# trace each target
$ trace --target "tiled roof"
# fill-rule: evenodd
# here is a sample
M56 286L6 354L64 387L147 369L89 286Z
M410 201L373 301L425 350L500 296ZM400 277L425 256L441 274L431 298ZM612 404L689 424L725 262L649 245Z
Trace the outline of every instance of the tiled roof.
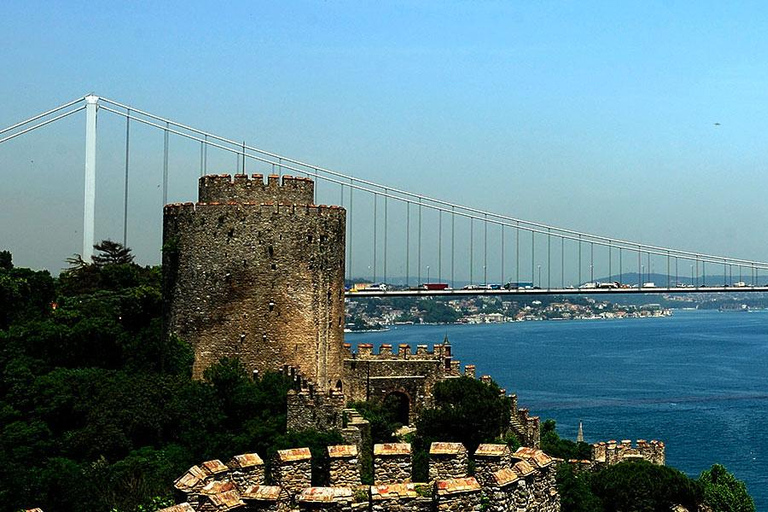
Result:
M158 510L157 512L194 512L194 508L188 503L185 502L180 504ZM26 511L29 512L33 512L38 511L43 512L39 509L35 509L32 511Z
M371 487L371 496L373 500L378 500L391 499L400 497L415 498L419 496L415 489L415 485L412 483L406 483L404 484L399 484L379 485Z
M333 502L341 498L352 498L352 490L347 487L310 487L301 492L297 497L297 502L312 503L324 503Z
M514 453L514 457L527 460L537 467L542 468L547 467L555 462L554 459L541 450L528 447L521 447Z
M157 512L194 512L194 508L188 503L185 502L180 504L158 510ZM36 509L26 512L33 512L37 511L42 512L40 509Z
M209 475L196 465L191 467L188 471L178 478L174 483L175 488L184 492L192 490L197 490L203 486L203 482Z
M493 473L493 477L496 483L500 486L505 486L510 484L518 480L519 476L513 469L509 468L504 468L500 470Z
M278 459L282 462L290 462L311 459L311 454L309 448L293 448L295 449L278 450L277 455Z
M281 493L283 492L281 486L253 485L248 488L242 493L241 498L244 500L269 501L277 501L280 497Z
M463 478L444 480L438 480L436 484L438 495L448 495L468 492L479 491L481 487L474 477L466 477L468 478Z
M329 458L343 458L358 457L358 449L356 445L334 445L328 447Z
M213 505L217 511L223 512L236 509L245 506L245 504L240 498L240 494L235 489L206 497Z
M248 468L263 465L264 463L260 456L255 453L246 453L248 454L235 455L229 465L235 466L241 468Z
M448 442L433 442L430 447L430 455L455 455L463 453L466 453L466 449L462 443Z
M215 475L219 473L228 471L230 469L225 465L218 459L208 461L204 462L200 465L202 469L210 475Z
M386 456L395 455L411 455L411 445L408 443L385 443L383 444L374 444L374 455L382 455Z
M480 444L475 452L475 456L490 457L500 457L511 452L506 444Z
M518 462L514 464L513 468L520 476L524 477L534 473L536 470L527 462L523 460Z
M213 481L202 487L201 494L212 495L221 493L235 489L235 484L231 482L217 481Z

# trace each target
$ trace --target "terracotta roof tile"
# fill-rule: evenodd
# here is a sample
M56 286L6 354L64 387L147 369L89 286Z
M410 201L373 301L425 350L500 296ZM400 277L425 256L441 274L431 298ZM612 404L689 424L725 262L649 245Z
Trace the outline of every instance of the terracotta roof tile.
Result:
M493 473L493 477L496 483L500 486L505 486L517 481L520 477L513 469L509 468L504 468L500 470Z
M475 477L466 477L468 478L463 478L444 480L438 480L436 484L438 495L446 495L469 492L479 491L481 488Z
M293 448L295 449L278 450L277 455L278 459L282 462L290 462L311 459L311 453L309 448Z
M332 446L328 446L329 457L334 458L343 458L358 457L358 449L356 445L334 445Z
M374 444L374 455L392 456L397 455L411 455L411 445L408 443L386 443L382 444Z
M260 456L256 453L246 453L248 454L235 455L229 465L238 468L250 468L256 466L260 466L264 464L264 463Z
M524 477L534 473L536 470L528 462L524 461L519 461L514 464L513 468L520 476Z
M196 465L191 467L188 471L178 478L174 483L175 488L183 492L197 490L204 485L204 480L209 476L198 466Z
M463 453L466 453L466 449L462 443L448 442L433 442L430 447L430 455L455 455Z
M225 465L218 459L208 461L204 462L200 465L202 469L210 475L215 475L219 473L225 472L230 469Z
M488 457L500 457L511 452L506 444L495 444L491 443L489 444L480 444L475 452L475 456Z
M539 468L544 468L549 466L555 462L554 459L541 450L528 447L521 447L514 453L514 457L526 460Z
M158 510L157 512L194 512L194 508L188 503L185 502L180 504ZM34 511L27 511L29 512L33 512L41 509L34 509Z
M301 492L297 497L297 502L312 503L324 503L333 502L339 499L350 498L352 497L352 490L347 487L310 487Z
M246 489L241 495L241 499L245 500L268 501L276 501L281 498L282 488L279 486L253 485Z
M405 484L399 484L379 485L371 487L371 496L373 500L395 499L400 497L413 498L419 497L415 489L415 485L412 483L407 483Z
M207 498L216 509L217 511L226 512L224 511L234 510L245 506L245 504L240 498L240 494L235 490L228 491L213 495L208 496Z
M203 487L200 492L207 495L212 495L221 493L232 490L236 488L234 483L230 482L218 481L212 481Z

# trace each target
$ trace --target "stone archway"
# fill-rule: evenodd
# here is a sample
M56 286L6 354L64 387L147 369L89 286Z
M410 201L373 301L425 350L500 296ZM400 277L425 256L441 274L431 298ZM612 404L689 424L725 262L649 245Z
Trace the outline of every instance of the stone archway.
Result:
M394 391L387 394L384 399L384 407L388 410L392 411L396 421L404 425L408 425L410 422L410 418L411 400L407 393L400 391Z

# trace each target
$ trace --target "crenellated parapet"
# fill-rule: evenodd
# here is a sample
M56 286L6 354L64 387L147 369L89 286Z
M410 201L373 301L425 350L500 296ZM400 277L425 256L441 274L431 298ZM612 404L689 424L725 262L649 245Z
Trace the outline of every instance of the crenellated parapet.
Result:
M540 447L540 418L537 416L530 416L529 408L518 408L518 398L516 394L509 395L511 407L509 428L523 445L536 448Z
M374 446L374 469L377 481L374 486L361 485L360 480L359 450L353 445L328 446L331 473L326 485L312 486L311 452L305 447L278 451L272 462L271 472L273 483L247 483L237 479L210 480L192 501L187 493L187 501L158 512L190 512L259 511L282 512L320 511L333 512L432 512L436 511L461 512L486 510L496 512L559 512L560 504L554 475L556 462L540 450L524 447L511 454L507 445L482 445L474 455L476 463L484 457L493 457L498 465L492 472L476 477L465 474L467 451L460 443L437 442L432 445L429 457L437 463L430 467L431 479L429 483L411 482L411 445L401 443L383 444ZM256 453L234 457L227 474L232 475L237 469L262 460ZM211 464L204 463L194 467L204 472L201 468ZM444 464L449 460L458 461L460 469L453 463Z
M268 175L266 183L262 174L254 174L250 176L243 174L237 174L233 176L227 174L202 176L199 182L199 203L224 203L228 202L249 203L298 204L309 205L314 203L314 182L308 178L285 175L281 177L277 175Z
M591 448L591 458L594 464L599 465L611 465L630 460L644 460L657 465L665 465L665 444L661 441L656 440L648 441L641 439L633 446L631 440L623 440L620 442L613 440L606 442L602 442L594 443Z
M374 344L362 343L357 345L356 351L350 353L351 358L362 360L430 360L443 361L452 357L451 346L443 344L435 344L430 348L426 345L417 345L415 353L410 344L400 344L395 348L390 344L383 344L379 345L378 350L374 352Z
M322 390L337 388L342 381L343 361L347 353L343 345L344 301L344 261L346 214L344 208L314 204L312 182L304 178L270 176L266 184L260 175L202 176L198 203L168 204L164 210L163 255L163 287L166 304L164 327L166 336L174 335L191 344L194 351L193 377L201 378L204 370L224 357L238 357L249 371L269 372L284 363L297 367Z
M404 416L397 419L405 424L412 424L423 409L432 405L433 396L432 391L435 384L445 379L460 376L460 362L453 359L451 344L446 342L429 347L425 345L418 345L415 349L409 344L402 343L396 346L389 344L382 344L375 350L373 345L365 343L358 344L355 350L349 350L344 361L344 371L345 393L350 401L381 401L393 395L402 401Z

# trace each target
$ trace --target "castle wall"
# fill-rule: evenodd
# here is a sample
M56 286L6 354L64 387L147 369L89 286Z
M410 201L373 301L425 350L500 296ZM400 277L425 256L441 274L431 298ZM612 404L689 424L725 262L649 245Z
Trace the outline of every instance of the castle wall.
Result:
M411 482L412 476L412 460L411 445L407 443L385 443L374 445L373 457L374 471L374 484L378 485L396 483L404 483Z
M595 465L612 465L620 463L627 460L637 460L641 459L659 465L665 465L665 444L661 441L653 440L649 442L641 439L637 441L635 447L630 440L622 440L619 444L614 440L603 442L594 443L591 448L591 462Z
M284 512L310 511L359 512L477 512L484 510L491 512L559 512L560 502L555 479L555 461L539 449L521 448L513 456L505 445L481 445L480 456L491 457L499 467L485 483L473 477L451 477L452 467L439 466L433 483L410 483L410 446L406 444L375 445L374 453L379 460L379 468L390 472L390 478L373 486L361 486L352 481L341 483L350 474L357 483L357 458L360 454L355 446L345 445L328 447L329 457L340 464L335 470L343 472L330 487L311 487L309 479L311 454L307 448L281 450L276 454L272 475L276 485L240 485L235 481L214 480L200 490L200 501L181 507L186 512L216 510L244 510ZM467 452L457 443L438 442L433 446L435 454L462 455ZM257 454L247 454L238 464L260 461ZM188 472L176 481L190 477ZM163 512L177 512L173 507Z
M166 334L178 336L192 345L195 355L193 376L200 379L206 368L223 357L239 357L249 371L277 370L283 363L295 366L322 391L335 387L341 378L343 361L345 209L312 205L313 185L305 179L284 176L281 185L273 176L266 185L260 176L204 176L200 182L200 203L166 205L164 213L163 279L167 308L165 316Z
M430 480L463 478L468 476L468 452L462 443L449 443L433 442L430 447L429 474Z
M450 345L435 344L431 351L424 346L418 346L416 353L412 353L410 346L406 344L400 345L395 353L389 344L382 344L376 354L373 350L373 346L369 344L359 344L355 353L350 353L344 361L344 373L345 393L351 401L383 401L390 393L398 393L407 398L409 405L409 422L413 422L422 409L432 405L432 391L436 383L446 378L459 376L458 370L451 356Z

